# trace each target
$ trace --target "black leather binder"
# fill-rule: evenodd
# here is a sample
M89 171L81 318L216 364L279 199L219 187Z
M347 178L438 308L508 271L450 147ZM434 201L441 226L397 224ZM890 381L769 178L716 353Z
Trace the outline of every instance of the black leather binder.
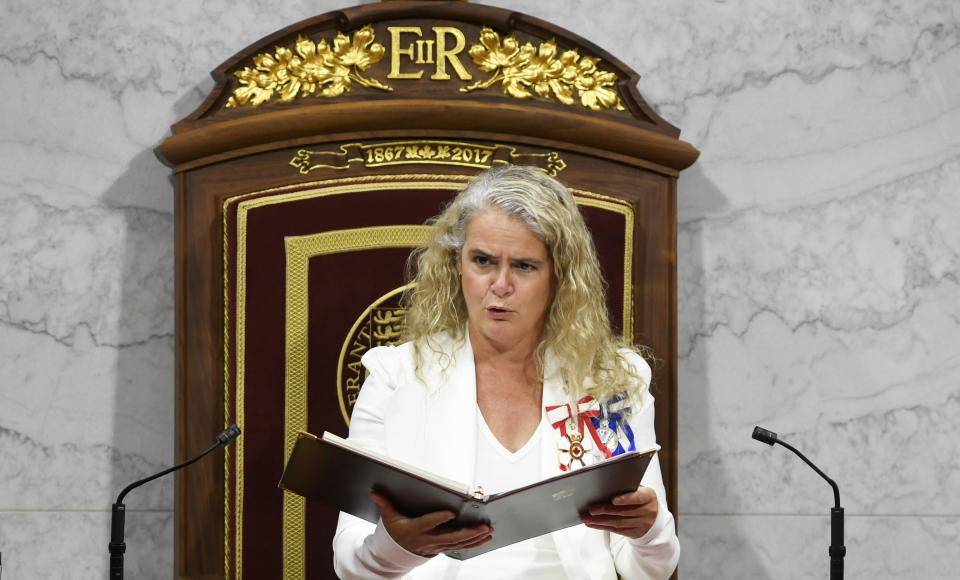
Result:
M468 485L444 479L380 454L363 449L333 434L325 433L322 439L307 433L299 433L278 487L337 508L371 522L378 522L379 512L368 494L372 489L387 497L399 512L411 517L448 509L457 514L456 519L446 525L459 527L486 523L493 527L493 541L473 549L447 553L450 557L463 560L505 546L580 523L579 514L587 512L590 505L607 502L614 496L635 490L657 449L625 453L598 463L512 490L485 496L482 491L469 489Z

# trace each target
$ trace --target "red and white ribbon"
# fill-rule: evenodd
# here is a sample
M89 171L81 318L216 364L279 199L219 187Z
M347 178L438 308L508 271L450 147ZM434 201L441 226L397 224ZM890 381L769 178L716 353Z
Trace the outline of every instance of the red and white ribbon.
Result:
M597 449L601 451L606 458L611 457L611 451L602 443L591 419L600 417L600 404L591 396L586 396L577 401L577 432L584 437L589 434ZM548 419L554 428L559 430L562 437L568 437L567 425L572 417L573 413L569 404L547 405L546 410Z

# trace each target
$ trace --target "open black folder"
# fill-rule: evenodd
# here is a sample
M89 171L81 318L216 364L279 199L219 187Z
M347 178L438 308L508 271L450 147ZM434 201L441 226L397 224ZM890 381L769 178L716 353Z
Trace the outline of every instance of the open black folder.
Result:
M579 514L587 512L590 505L607 502L617 495L635 490L657 449L625 453L601 462L506 492L487 495L464 484L445 479L383 455L362 448L331 433L324 433L323 438L300 432L282 476L279 487L344 511L374 523L379 519L378 509L368 495L373 489L388 498L399 512L411 517L448 509L457 514L456 519L446 525L458 527L486 523L493 527L493 539L480 547L446 553L451 557L462 560L536 536L579 524Z

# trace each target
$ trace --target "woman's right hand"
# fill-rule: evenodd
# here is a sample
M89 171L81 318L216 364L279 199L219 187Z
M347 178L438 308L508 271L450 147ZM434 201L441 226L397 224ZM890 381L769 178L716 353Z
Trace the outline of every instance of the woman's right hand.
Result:
M474 548L491 540L493 529L487 525L480 525L450 530L438 530L437 527L455 518L455 513L448 511L433 512L416 518L409 518L397 512L391 503L384 496L372 491L370 497L378 507L384 527L395 542L409 552L419 555L429 557L445 552Z

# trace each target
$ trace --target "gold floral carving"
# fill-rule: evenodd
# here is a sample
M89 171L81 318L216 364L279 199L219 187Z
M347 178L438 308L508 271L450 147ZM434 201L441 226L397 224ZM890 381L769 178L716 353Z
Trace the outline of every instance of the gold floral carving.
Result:
M355 83L365 87L388 91L395 90L375 79L363 77L361 73L382 60L386 52L384 46L375 40L375 32L369 23L350 36L339 32L330 45L322 38L318 44L300 34L293 49L277 45L273 54L262 53L253 58L253 66L234 72L239 84L226 104L227 109L248 105L254 107L276 99L282 102L291 102L299 96L336 97L350 91ZM555 40L542 42L537 46L530 42L521 45L513 35L501 39L498 32L483 26L479 42L469 49L469 55L480 70L492 76L459 89L463 93L489 88L499 82L504 93L516 98L530 98L539 97L569 105L580 105L596 111L607 109L624 110L616 88L617 74L598 68L599 58L580 55L577 48L560 53Z
M474 62L485 72L494 74L490 78L459 89L464 92L487 88L500 81L504 92L516 98L532 98L536 95L546 99L554 98L563 104L574 105L578 96L580 105L596 111L607 109L624 110L614 86L617 81L616 74L596 68L600 59L580 55L576 49L566 51L558 56L558 48L555 41L542 42L537 48L530 41L521 46L515 37L510 36L500 40L499 34L490 28L484 27L481 32L480 43L471 47L469 53Z
M247 67L234 73L240 83L226 104L227 108L249 105L255 107L278 97L281 102L290 102L298 96L305 97L314 94L319 97L335 97L351 90L353 81L365 87L389 91L394 89L376 80L363 77L360 73L384 58L385 50L382 44L373 41L375 34L371 25L367 25L354 33L352 38L339 32L330 46L323 38L318 44L303 36L298 37L293 51L285 47L276 47L274 54L261 53L253 59L254 68Z

